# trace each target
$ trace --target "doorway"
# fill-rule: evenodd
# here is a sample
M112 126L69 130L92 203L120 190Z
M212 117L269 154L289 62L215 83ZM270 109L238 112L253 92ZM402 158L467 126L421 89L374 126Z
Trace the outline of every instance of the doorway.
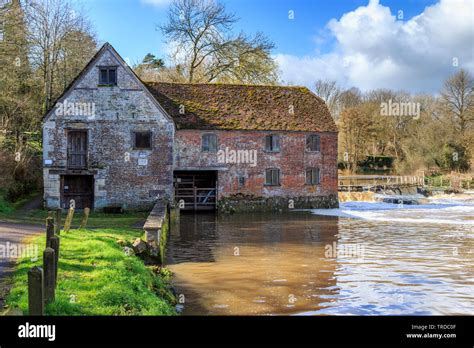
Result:
M61 207L66 209L70 207L70 201L73 199L75 203L75 209L83 209L87 207L93 210L93 202L94 180L92 175L65 175L61 177Z
M175 199L178 204L184 203L180 210L197 211L208 211L216 209L217 195L217 171L175 171L174 174Z

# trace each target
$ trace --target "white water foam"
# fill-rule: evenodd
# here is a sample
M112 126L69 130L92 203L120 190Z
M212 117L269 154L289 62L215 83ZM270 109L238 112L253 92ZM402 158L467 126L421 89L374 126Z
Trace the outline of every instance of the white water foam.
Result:
M474 191L473 194L464 194L459 196L453 195L444 195L423 200L426 204L403 205L380 202L365 202L361 201L347 202L341 202L339 209L314 209L310 211L314 214L330 216L334 216L384 222L416 223L429 224L449 224L474 226ZM413 198L413 196L398 196L401 199ZM393 198L393 196L387 196L386 197Z

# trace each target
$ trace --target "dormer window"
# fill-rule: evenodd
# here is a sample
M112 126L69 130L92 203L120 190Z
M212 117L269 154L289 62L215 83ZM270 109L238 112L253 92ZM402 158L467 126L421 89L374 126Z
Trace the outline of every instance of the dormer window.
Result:
M117 67L100 67L99 70L99 85L112 86L118 85L117 84Z

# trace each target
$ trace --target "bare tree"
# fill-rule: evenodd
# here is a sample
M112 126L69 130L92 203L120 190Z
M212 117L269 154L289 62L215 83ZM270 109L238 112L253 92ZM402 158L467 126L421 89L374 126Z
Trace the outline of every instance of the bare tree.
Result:
M260 32L253 37L249 37L241 33L234 37L230 34L233 26L238 19L234 14L227 13L223 5L212 0L176 0L170 5L167 24L159 26L169 43L175 45L176 49L173 56L176 64L181 66L188 82L236 81L254 83L262 82L269 83L276 82L277 74L276 64L269 54L274 45Z
M32 0L27 8L27 20L29 28L29 41L31 44L31 57L35 66L41 73L43 85L43 104L42 108L43 112L49 109L53 100L54 86L58 66L66 39L73 32L88 32L89 30L87 23L83 16L78 14L69 1L59 0Z
M358 88L354 87L351 88L346 90L340 93L339 100L341 110L351 107L355 107L362 103L363 99L362 93L361 92Z
M472 76L465 70L461 69L458 73L454 75L445 82L444 89L441 94L443 100L452 117L453 123L457 130L460 132L461 136L464 136L466 131L471 125L474 120L474 81Z
M315 91L317 95L323 99L326 103L334 119L337 119L339 114L339 100L342 92L338 85L336 81L332 80L324 80L318 79L315 83Z

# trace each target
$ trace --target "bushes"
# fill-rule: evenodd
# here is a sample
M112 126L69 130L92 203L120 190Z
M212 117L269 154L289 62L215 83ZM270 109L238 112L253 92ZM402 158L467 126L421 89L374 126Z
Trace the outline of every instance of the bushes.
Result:
M21 182L15 181L6 192L5 199L9 202L15 202L28 195L38 190L38 186L36 182L29 181Z
M8 213L12 211L13 209L13 208L10 203L5 200L4 195L2 191L0 191L0 212L3 213Z
M42 185L42 162L41 147L36 135L22 135L19 146L12 135L0 138L0 187L6 188L5 199L9 202L16 202L22 198L31 194L39 190Z

